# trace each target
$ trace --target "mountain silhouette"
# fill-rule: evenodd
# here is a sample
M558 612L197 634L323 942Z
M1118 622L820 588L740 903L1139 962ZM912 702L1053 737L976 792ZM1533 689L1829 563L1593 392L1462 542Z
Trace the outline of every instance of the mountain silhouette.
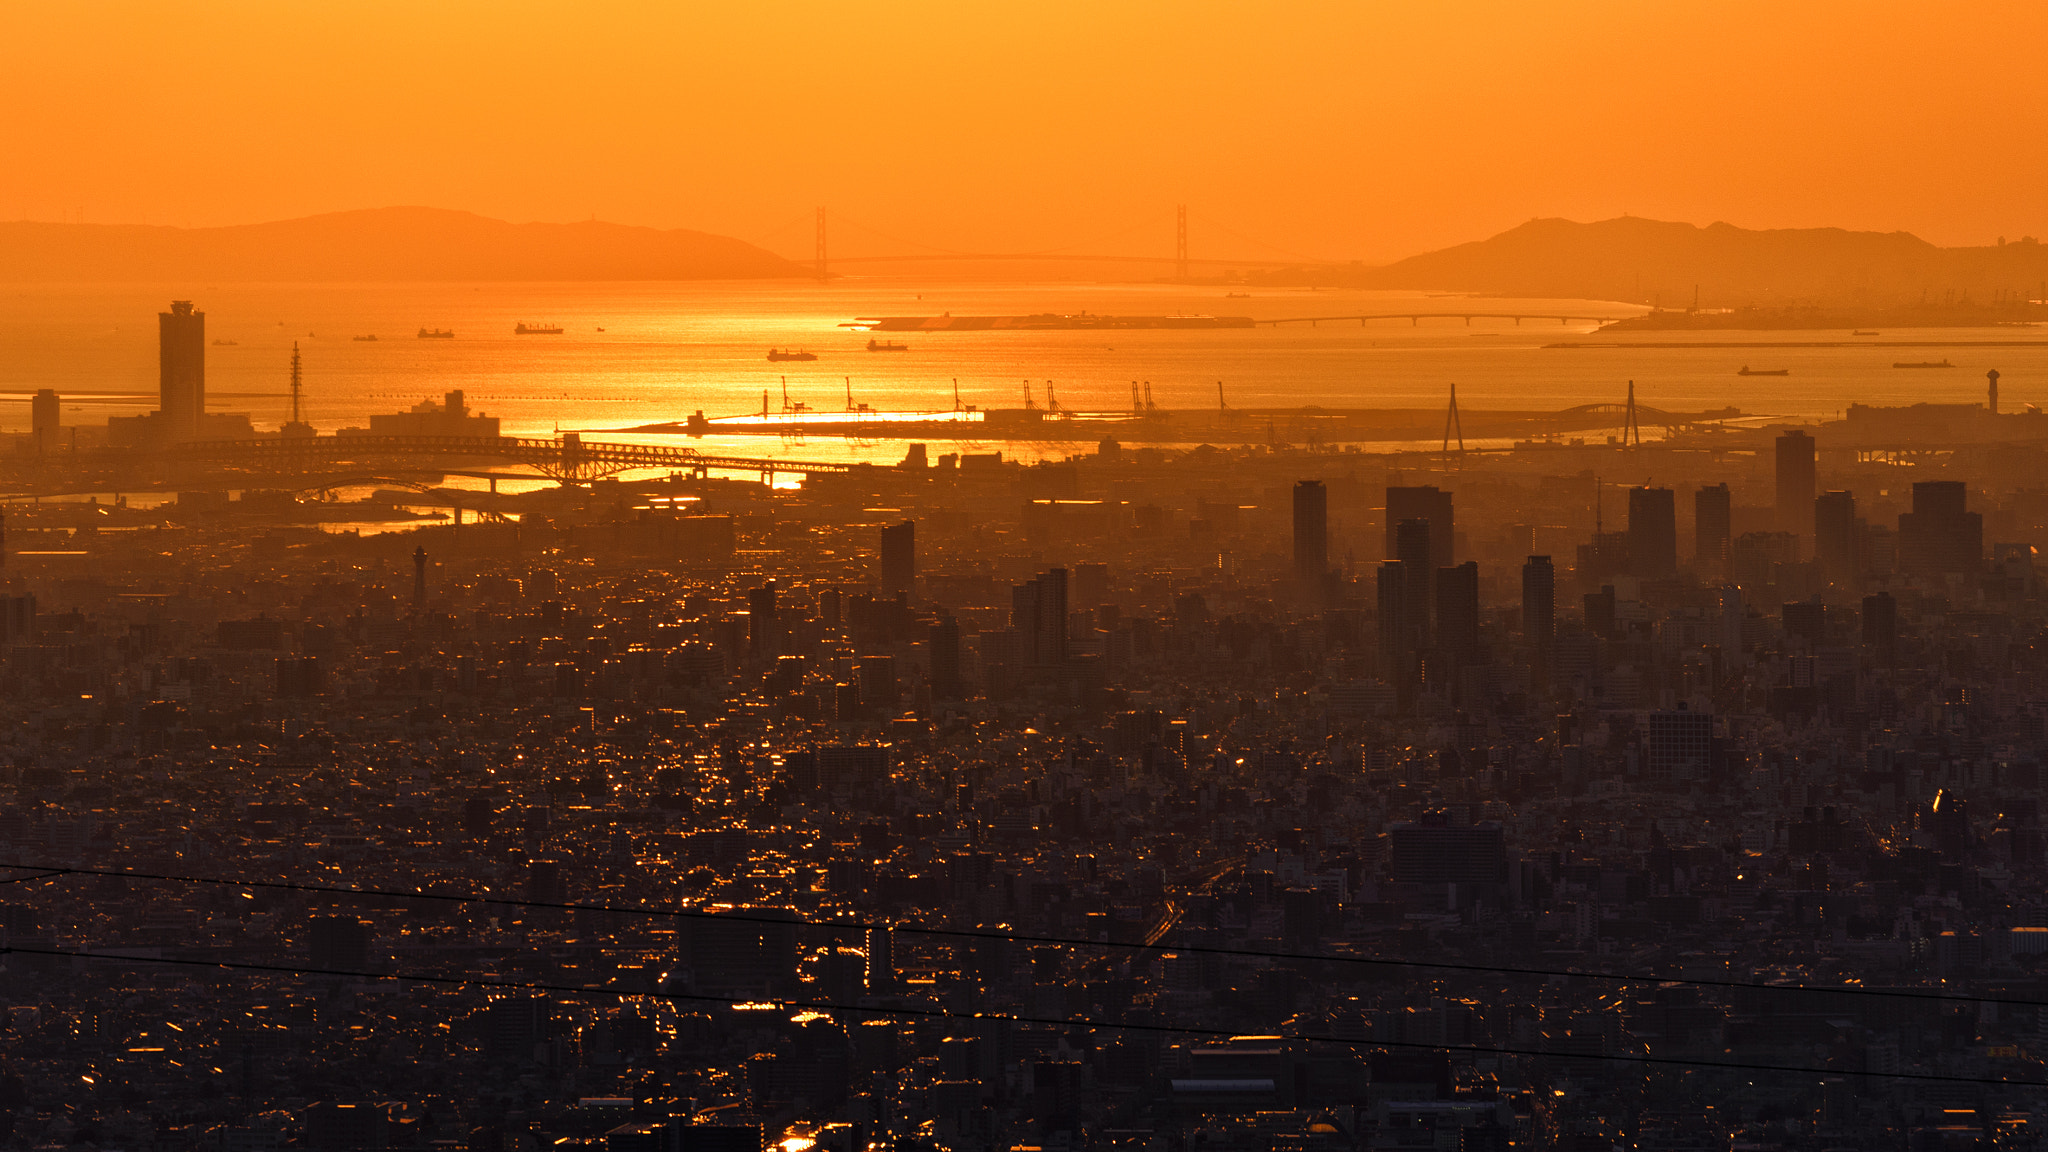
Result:
M395 207L327 214L267 223L211 228L20 222L0 223L0 281L464 281L681 280L804 276L809 269L739 240L692 230L665 230L599 222L514 224L462 211L417 207Z
M1417 255L1381 267L1360 269L1343 277L1351 286L1493 293L1514 296L1621 300L1683 308L1697 298L1703 307L1782 306L1792 304L1892 304L1953 299L1967 293L1972 301L2048 294L2048 247L2029 238L1987 247L1941 248L1906 232L1863 232L1832 228L1750 230L1719 222L1706 226L1624 217L1591 223L1539 218L1490 238Z

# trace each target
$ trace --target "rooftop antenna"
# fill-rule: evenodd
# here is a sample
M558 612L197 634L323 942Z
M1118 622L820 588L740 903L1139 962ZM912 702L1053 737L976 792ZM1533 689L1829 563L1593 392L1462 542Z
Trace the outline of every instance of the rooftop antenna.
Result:
M301 401L302 395L301 366L299 346L295 340L292 354L290 383L291 395L291 423L296 424L301 423Z
M1634 446L1640 447L1641 442L1640 426L1638 419L1633 381L1629 380L1628 387L1624 426L1622 438L1622 446L1629 447L1632 435Z
M1448 404L1442 451L1447 463L1450 450L1450 443L1454 434L1457 440L1461 463L1465 448L1462 436L1462 427L1458 408L1455 381L1450 386L1450 396Z

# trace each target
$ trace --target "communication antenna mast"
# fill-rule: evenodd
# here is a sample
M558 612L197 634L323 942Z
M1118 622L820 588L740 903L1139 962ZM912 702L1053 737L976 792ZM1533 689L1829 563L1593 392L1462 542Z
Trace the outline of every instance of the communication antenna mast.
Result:
M301 423L301 410L302 388L300 351L298 344L295 340L292 354L290 383L291 399L291 423L296 424Z
M1451 441L1454 435L1457 440L1461 463L1465 448L1462 436L1462 428L1457 401L1455 381L1450 386L1450 394L1443 440L1442 452L1446 462L1448 462Z
M1622 443L1624 447L1630 446L1632 436L1634 446L1640 447L1641 435L1637 413L1633 381L1629 380Z
M827 218L826 209L821 206L815 209L815 274L821 282L828 278L827 239Z

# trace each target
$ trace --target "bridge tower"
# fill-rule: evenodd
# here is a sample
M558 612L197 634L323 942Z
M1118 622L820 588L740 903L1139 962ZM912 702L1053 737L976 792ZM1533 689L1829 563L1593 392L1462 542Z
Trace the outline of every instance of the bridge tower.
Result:
M1622 442L1623 447L1635 446L1640 448L1641 440L1640 426L1638 419L1633 381L1629 380L1628 387Z
M1176 237L1176 280L1185 283L1188 279L1188 237L1187 206L1183 204L1177 206Z
M1445 463L1449 461L1451 440L1455 437L1458 445L1459 460L1461 464L1465 448L1462 436L1462 426L1456 396L1456 386L1454 381L1450 386L1450 393L1442 449L1442 453Z
M827 216L825 207L821 206L815 209L815 274L821 282L828 278L827 239Z

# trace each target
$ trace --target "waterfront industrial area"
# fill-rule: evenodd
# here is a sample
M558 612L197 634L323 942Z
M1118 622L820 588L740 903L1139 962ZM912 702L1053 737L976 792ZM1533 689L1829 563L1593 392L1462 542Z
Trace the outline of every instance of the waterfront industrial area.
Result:
M1611 403L1547 412L1216 407L1069 412L1046 393L1017 409L905 414L774 410L626 430L509 437L457 389L351 428L267 427L208 402L204 311L180 302L159 317L161 387L154 413L68 426L55 389L0 454L0 1142L11 1148L687 1152L1045 1149L1217 1152L1350 1149L2037 1147L2048 1118L2048 865L2039 800L2048 730L2048 616L2038 558L2048 534L2048 424L2000 401L1995 373L1980 404L1856 405L1827 421L1638 406L1624 376ZM793 435L819 438L804 456L727 453L728 437ZM822 449L847 434L890 446L886 462L852 463Z

